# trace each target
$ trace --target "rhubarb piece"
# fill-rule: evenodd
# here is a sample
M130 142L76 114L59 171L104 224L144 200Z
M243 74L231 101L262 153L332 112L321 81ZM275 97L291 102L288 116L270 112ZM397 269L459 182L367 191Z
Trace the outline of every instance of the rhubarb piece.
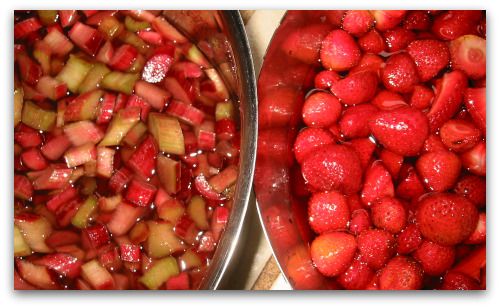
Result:
M122 196L120 195L114 195L116 196L106 197L100 197L98 200L98 206L100 211L107 212L113 212L122 201Z
M139 77L139 75L134 73L125 73L116 71L112 71L105 76L100 85L105 89L111 90L124 93L129 95L133 92L135 84Z
M166 289L169 290L189 290L190 286L190 280L189 276L187 272L182 272L176 276L171 277L167 280L166 285Z
M112 69L122 71L126 71L131 68L132 65L138 56L138 51L134 47L130 45L124 44L119 47L114 53L108 64Z
M48 164L38 148L30 148L30 149L23 151L20 157L22 162L23 162L23 165L32 170L42 170L46 168L47 168Z
M195 131L197 139L197 144L200 149L207 151L211 151L215 148L216 144L216 139L215 126L213 121L205 120L199 126L195 128ZM217 134L219 137L219 139L231 139L229 138L221 138L225 134L221 132L221 134Z
M55 78L60 81L65 83L70 91L76 93L80 85L85 79L88 73L91 69L93 65L74 55L70 55L69 59L63 69L59 73Z
M154 55L148 59L144 66L142 73L142 79L150 83L158 83L162 81L166 76L174 60L175 47L172 45L167 45L164 47L156 49Z
M223 101L229 99L229 93L227 88L223 80L215 68L209 68L204 70L205 73L212 83L213 87L214 87L213 92L213 93L204 92L205 95L211 94L210 95L214 100Z
M98 290L102 290L113 289L115 285L114 279L108 271L102 266L101 266L97 260L94 259L82 265L81 270L82 271L81 275L94 289Z
M110 179L108 184L109 186L114 192L119 193L124 189L133 176L133 174L131 171L124 167L122 167L114 173L112 177Z
M33 187L29 179L26 177L22 175L16 175L18 174L14 175L14 196L22 200L29 200L32 198L33 192Z
M64 28L73 25L79 18L78 12L75 10L59 10L59 15L61 26Z
M147 43L153 45L160 46L164 44L164 40L161 34L157 32L148 30L141 30L136 34L143 40Z
M162 285L170 278L175 276L179 274L178 266L176 260L172 257L166 257L155 262L152 267L139 278L139 282L146 286L149 290L154 290L158 289Z
M103 147L97 147L97 171L96 169L97 174L103 177L110 178L112 175L114 170L113 166L113 162L115 154L115 150L109 148Z
M16 257L20 257L27 256L32 254L32 250L26 242L19 228L15 225L14 226L14 256Z
M40 259L35 261L35 264L46 266L47 268L52 270L58 274L66 277L71 279L75 279L80 275L80 271L82 263L79 259L69 254L61 253L56 253L52 254L46 255Z
M184 138L183 133L178 120L175 118L158 113L150 113L148 121L148 127L150 132L154 137L158 144L160 151L172 154L183 155L185 154L184 142Z
M108 16L104 18L103 18L99 24L98 28L100 32L106 35L109 40L111 40L116 37L120 35L123 31L124 29L123 25L116 17L112 16Z
M201 230L208 230L209 227L206 210L206 202L202 197L198 196L193 196L189 202L186 211L189 216L194 222L197 227Z
M56 23L58 18L58 11L56 10L38 10L37 12L38 18L39 16L40 21L43 25L48 26L52 25Z
M34 214L28 213L20 214L14 217L14 223L19 229L26 243L30 247L32 251L42 253L48 253L52 251L52 249L46 245L45 240L52 232L52 227L49 221L45 217Z
M173 224L176 224L178 221L183 215L185 211L185 209L181 202L176 199L171 199L162 203L156 207L157 211L158 217L164 220Z
M103 92L99 90L95 90L82 94L70 101L66 107L64 114L64 118L65 122L77 121L82 120L93 120L96 118L97 110Z
M14 26L14 39L17 40L25 37L37 31L41 28L42 28L42 25L39 20L35 17L30 17L32 18L25 19L21 21L16 23Z
M73 218L72 217L71 223L76 227L81 229L86 228L90 221L90 219L97 207L97 199L93 196L89 196L83 203L78 209L78 210Z
M166 104L171 95L166 91L159 87L144 81L137 81L134 89L136 94L141 97L147 102L154 108L161 111Z
M167 157L163 155L158 155L156 162L156 167L160 181L163 187L167 193L172 194L176 194L180 189L180 180L181 166L179 162Z
M221 102L217 103L215 110L215 121L219 121L223 119L233 119L234 121L234 106L233 102L229 101L225 102Z
M71 142L65 134L62 134L52 139L47 142L41 147L41 151L44 156L48 159L53 160L58 160L66 151L71 145Z
M72 50L74 46L71 42L65 35L58 31L54 30L47 33L43 40L43 42L47 45L50 50L52 54L59 56L66 56Z
M22 122L26 125L34 129L45 131L50 131L55 125L56 117L56 113L52 111L45 110L30 101L25 101L22 113Z
M127 31L123 31L118 38L124 43L131 45L137 49L141 54L145 54L149 51L149 47L137 34Z
M148 225L150 232L150 234L145 244L145 248L148 255L154 258L160 258L171 255L172 253L180 251L184 249L184 245L180 239L176 235L171 224L166 222L160 221L148 221Z
M36 190L42 190L59 189L65 186L69 183L73 170L65 168L57 168L49 167L46 169L39 172L41 172L33 181L33 188Z
M140 108L136 107L130 107L132 108L123 109L118 112L118 114L113 117L113 119L109 125L106 133L102 140L99 144L99 146L112 146L119 145L124 137L128 132L140 119Z
M151 27L150 23L146 21L140 21L136 20L129 16L126 16L124 22L126 29L132 32L138 32L138 31L147 29Z
M80 121L69 124L64 127L64 132L67 137L71 143L75 146L81 146L87 144L96 144L100 142L103 137L103 132L93 122L87 121Z
M131 147L133 147L137 145L144 136L146 133L148 129L146 124L143 124L145 123L141 121L137 123L128 131L128 132L124 138L123 143Z
M86 144L72 148L65 153L64 158L68 167L71 168L77 166L79 166L91 161L96 160L96 146L90 143Z
M110 236L107 229L103 224L97 224L92 226L84 228L82 232L83 239L81 239L87 243L85 244L94 249L98 249L98 248L102 247L110 242ZM91 200L92 204L96 201L92 201Z
M172 77L166 77L164 80L164 86L167 91L171 93L173 98L177 100L179 100L185 103L191 104L192 102L191 96L187 93L186 89L182 86L181 85L178 80Z
M110 220L107 224L108 229L114 236L118 236L126 234L134 225L137 221L143 214L145 210L141 207L136 207L127 203L122 201L118 206L114 212Z
M33 51L33 56L37 61L40 65L43 73L45 75L49 75L51 72L51 51L49 46L43 41L37 41L35 44Z
M50 289L48 290L56 289L60 289L56 283L46 267L40 265L36 265L26 260L16 259L15 263L21 277L29 283L40 289Z
M211 68L211 64L210 63L205 56L196 45L192 44L187 49L186 47L185 55L187 59L203 68ZM213 78L208 77L211 79Z
M127 166L133 171L140 176L146 179L150 178L153 174L155 166L155 162L158 151L158 148L154 139L151 135L148 135L131 155L127 162Z
M83 81L79 86L78 91L80 93L85 93L94 90L98 89L103 79L107 74L111 72L105 65L99 63L95 63L88 73Z
M152 26L155 30L163 35L166 39L174 42L180 44L188 42L188 40L174 27L164 18L160 16L157 17L150 21L152 25Z
M203 112L196 108L191 105L176 100L172 100L166 109L166 113L178 118L183 122L194 126L199 125L202 123L205 116Z
M57 100L66 95L67 87L65 83L48 76L44 76L39 79L36 89L42 94L48 98L52 100Z
M129 184L128 188L125 195L125 199L138 206L143 207L148 207L152 202L157 189L156 187L146 182L140 181L133 179Z
M228 166L227 168L222 171L218 174L209 179L208 183L217 193L221 193L236 182L238 175L238 170L236 166Z
M98 108L97 114L97 118L96 123L99 124L106 124L110 122L112 120L115 106L116 99L116 95L115 95L111 93L105 93L102 99Z
M203 264L202 263L200 256L195 252L193 250L189 249L190 250L186 250L186 252L179 257L179 265L182 270L188 270L199 267Z
M84 24L80 22L76 22L69 32L69 36L73 43L79 47L84 51L90 55L94 57L101 46L104 42L104 38L98 30Z
M16 88L14 91L14 126L17 126L22 120L22 113L24 100L23 98L24 94L22 88Z

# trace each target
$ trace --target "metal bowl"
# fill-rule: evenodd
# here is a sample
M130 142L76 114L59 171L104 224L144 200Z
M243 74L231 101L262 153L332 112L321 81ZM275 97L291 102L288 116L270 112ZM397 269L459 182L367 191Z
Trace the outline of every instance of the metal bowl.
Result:
M201 289L217 289L230 273L230 263L241 251L236 248L240 238L251 192L254 171L257 136L257 104L255 78L250 47L247 38L242 19L238 11L189 11L164 11L164 16L195 43L225 79L226 84L230 90L233 102L239 104L240 116L240 130L241 134L239 174L234 195L233 206L225 229L209 267L199 287Z

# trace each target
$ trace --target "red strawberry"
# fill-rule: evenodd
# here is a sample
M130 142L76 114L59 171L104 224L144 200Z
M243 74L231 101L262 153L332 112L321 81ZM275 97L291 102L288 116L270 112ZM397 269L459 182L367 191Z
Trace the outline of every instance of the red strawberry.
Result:
M373 270L365 263L355 258L351 264L346 271L338 276L336 280L341 286L348 290L360 290L364 289L373 278L374 274Z
M357 235L367 230L371 227L371 222L370 217L368 213L365 209L358 209L354 211L353 210L351 220L349 224L349 230L352 234Z
M385 90L380 90L377 94L370 103L378 108L378 109L383 110L389 110L396 109L400 107L407 107L408 105L400 94L393 92Z
M416 36L414 32L410 30L401 27L397 27L390 30L384 32L384 37L385 43L389 52L394 52L402 50L406 48L409 44L415 40Z
M338 119L341 113L341 106L338 99L333 95L328 93L322 92L316 92L308 97L305 101L302 110L302 114L303 120L305 124L311 127L327 127L333 125Z
M454 271L449 271L444 277L443 283L441 287L442 290L479 290L480 287L476 280L467 275Z
M468 150L475 146L479 142L481 138L481 131L468 121L452 119L443 124L440 130L440 136L443 143L447 147L455 152L463 152Z
M361 260L367 263L372 269L377 270L383 267L387 262L395 253L395 241L393 236L388 231L377 229L372 229L361 233L357 238L358 248L361 255Z
M434 97L434 92L429 88L425 86L421 85L416 85L412 93L410 100L410 106L417 109L423 110L428 108L432 104Z
M403 27L410 30L428 30L431 26L431 18L427 11L421 10L415 10L417 11L412 11L407 14L405 19L403 22Z
M409 44L407 50L409 54L415 62L421 81L428 81L434 77L444 68L449 64L450 58L450 54L446 44L437 40L427 39L425 40L415 40Z
M443 246L433 242L425 240L417 250L413 253L413 257L420 263L425 273L426 274L432 276L438 276L450 269L453 264L455 260L455 248L452 246Z
M475 229L468 239L464 242L467 244L471 244L475 245L480 244L484 244L486 241L486 213L482 212L479 215L479 217L477 225Z
M324 70L316 74L314 81L315 88L320 89L328 90L334 82L338 81L341 78L339 74L333 71L329 70Z
M477 224L478 216L478 212L475 206L464 197L450 193L437 193L428 195L419 201L416 216L417 224L424 237L432 241L442 245L455 245L467 239L474 230Z
M324 278L316 268L311 260L311 255L308 248L303 245L298 245L286 252L286 261L285 268L291 282L295 289L304 290L313 290L321 288L324 284Z
M385 67L382 68L381 77L384 86L389 90L402 93L408 93L412 91L414 86L419 82L418 70L412 58L406 53L399 53L391 56L387 59Z
M444 74L443 78L436 82L436 93L434 101L431 108L427 114L429 121L430 131L431 133L435 132L458 111L462 102L463 94L467 88L468 82L466 75L462 72L457 70Z
M318 63L320 49L322 45L322 41L331 29L331 26L327 24L313 24L300 27L288 34L282 45L283 51L288 55L305 63L309 64Z
M378 54L384 51L385 51L386 46L383 38L380 33L376 30L372 29L358 39L358 43L360 47L364 52L369 53Z
M480 280L481 270L485 268L486 264L486 245L480 245L465 256L461 258L460 262L457 265L456 264L452 270L453 271L459 272L469 276L477 280Z
M406 14L406 10L375 10L371 12L376 22L375 28L380 31L385 31L395 27L396 26L401 23L404 18Z
M402 203L398 199L390 197L386 197L375 203L371 208L371 215L373 223L377 228L383 229L391 233L395 234L400 232L405 226L407 217L406 210Z
M424 143L423 150L423 152L431 152L446 151L448 150L444 144L439 136L435 134L433 134L428 137Z
M412 108L398 108L398 109L386 111L380 111L373 117L369 123L370 129L376 140L389 150L397 154L405 156L413 156L419 153L428 135L428 123L424 114L419 110Z
M308 218L310 226L316 233L321 234L327 232L338 230L346 230L350 217L350 209L344 196L338 192L334 191L327 192L316 193L309 199L308 208Z
M421 288L423 283L423 272L421 266L411 258L402 256L397 256L392 259L381 271L379 275L379 282L380 290L416 290Z
M342 103L350 105L360 104L369 101L377 93L378 79L377 74L370 70L366 71L361 71L348 76L333 83L331 88L331 92L340 99Z
M359 159L355 153L350 147L343 145L335 145L331 144L319 148L314 152L307 156L303 162L302 167L302 173L306 181L314 188L318 190L330 190L335 189L347 194L355 192L359 190L361 182L362 170Z
M344 30L337 29L330 32L324 39L321 46L320 57L323 67L336 71L344 71L356 66L360 59L361 55L360 49L352 36Z
M413 165L404 164L400 171L398 184L396 190L396 195L401 198L406 199L411 199L416 198L420 196L425 192L425 188L422 182L418 176L416 170Z
M467 108L468 113L469 113L477 127L481 129L484 136L486 136L486 88L484 87L482 88L470 88L466 90L464 97L464 102Z
M486 142L481 140L478 144L468 151L461 154L461 158L463 167L470 172L477 175L482 176L486 176Z
M416 224L413 223L406 226L398 236L397 239L397 254L408 254L416 250L420 245L422 241L422 236Z
M428 152L419 157L416 164L416 168L425 185L430 191L443 192L453 187L455 184L461 172L461 163L459 157L452 152L446 151L438 151L436 152Z
M383 150L379 153L379 157L382 161L387 170L388 170L394 179L397 178L398 175L403 164L404 157L398 154L392 152L386 149L381 149Z
M361 58L358 65L354 67L349 71L349 75L353 75L360 72L371 71L375 73L379 78L380 76L380 72L382 68L383 66L384 68L384 62L383 58L377 55L369 53L365 53Z
M365 205L372 206L374 202L382 198L387 197L394 197L394 187L391 175L383 165L382 161L375 161L366 172L363 187L361 193L361 199Z
M458 181L454 189L454 192L467 198L478 207L484 206L486 202L486 182L484 178L478 176L472 175L465 175Z
M373 26L375 21L373 17L369 11L363 10L350 10L346 12L342 21L342 28L350 34L356 36L360 36L370 30Z
M476 32L476 25L482 17L482 11L478 10L467 10L457 11L451 10L441 14L436 17L432 26L432 31L435 35L444 40L452 40L466 34L471 34Z
M311 153L315 151L320 147L324 145L332 144L335 142L335 138L326 130L319 128L305 128L300 131L296 138L293 149L295 156L296 160L301 164L307 156Z
M360 138L358 139L353 139L348 143L354 150L357 153L361 163L362 168L365 169L368 165L372 157L374 151L376 147L376 145L371 139L367 138Z
M351 106L347 108L341 117L339 122L340 130L343 136L348 139L355 138L360 138L369 137L370 131L368 124L370 116L377 112L377 108L370 104L363 104L361 105Z
M487 40L475 35L464 35L450 42L449 48L451 56L451 67L454 69L463 70L471 79L480 79L486 76L486 41Z
M356 240L354 236L344 232L332 232L320 235L314 239L311 245L311 257L317 269L324 275L330 277L336 276L344 272L350 265L354 257L356 250Z

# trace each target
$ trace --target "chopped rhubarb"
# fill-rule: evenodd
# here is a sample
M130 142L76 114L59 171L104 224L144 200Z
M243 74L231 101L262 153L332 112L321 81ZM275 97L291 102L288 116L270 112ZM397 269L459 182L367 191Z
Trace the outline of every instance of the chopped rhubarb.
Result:
M19 39L25 37L34 32L39 30L42 26L42 25L39 20L35 17L31 17L31 18L26 19L16 23L14 27L14 37L15 39Z
M112 57L114 53L114 49L112 44L110 41L106 41L99 51L97 55L96 56L96 60L97 60L105 64L108 64L111 60Z
M21 122L22 118L22 114L24 98L23 99L24 94L22 88L16 88L14 91L14 126L16 126Z
M47 159L55 161L59 159L69 148L72 144L70 140L64 133L60 135L55 137L46 142L41 148L42 153Z
M187 41L186 37L185 37L174 27L164 18L160 16L159 16L153 19L152 21L152 25L154 29L160 33L168 40L172 41L176 43L186 43Z
M150 132L156 140L159 146L159 150L167 153L181 155L185 155L184 140L183 133L178 120L177 119L163 114L157 113L150 113L148 121L148 127Z
M132 32L138 32L138 31L147 29L151 27L150 23L146 21L139 21L129 16L126 16L124 22L126 29Z
M63 28L66 27L73 25L79 18L78 12L75 10L59 10L59 17L61 25Z
M115 283L113 277L97 260L94 259L81 266L82 276L94 289L99 290L114 289Z
M179 275L171 277L167 280L166 285L166 289L169 290L189 290L190 286L190 280L189 276L187 272L183 272L179 274Z
M41 66L43 74L47 75L51 73L51 54L52 52L49 45L42 40L39 40L35 42L33 53L33 56Z
M145 248L149 256L155 258L159 258L163 257L168 256L175 252L180 251L184 248L182 241L178 238L174 232L171 224L163 221L149 221L148 225L150 233L145 245Z
M176 194L180 189L180 180L181 166L179 162L167 157L163 155L158 155L156 162L156 167L159 178L162 185L166 192L170 194Z
M70 141L74 146L81 146L87 144L96 144L100 142L104 135L100 128L90 121L80 121L69 124L64 127L64 132Z
M167 103L172 94L159 87L150 83L140 80L135 85L134 89L136 94L141 97L147 102L154 108L158 110L162 110Z
M156 207L158 217L164 220L173 224L176 224L178 220L182 217L185 211L185 209L181 202L176 199L171 199L164 202Z
M136 48L130 45L125 44L116 49L109 63L108 64L112 69L122 71L127 71L132 65L138 56L138 52Z
M25 214L19 214L14 217L14 223L19 229L25 241L28 245L34 252L47 253L52 251L52 249L46 245L45 240L51 234L53 229L51 224L45 217L34 214L23 213Z
M163 44L164 44L164 40L161 34L157 32L148 30L141 30L137 32L138 36L147 43L153 45L159 46Z
M86 52L92 56L96 55L97 52L101 46L104 42L104 38L98 30L77 21L69 32L69 36L73 43Z
M71 42L65 35L58 31L49 31L43 40L47 45L50 49L51 53L58 56L64 56L68 54L72 50L74 46Z
M57 289L59 288L55 281L53 277L45 266L37 265L25 260L17 259L15 263L21 277L29 283L38 288L43 289Z
M113 212L122 201L122 196L118 194L118 195L113 196L109 197L100 197L98 201L98 206L100 211L107 212Z
M233 119L234 117L234 105L231 101L227 101L225 102L220 102L216 104L215 117L215 121L219 121L223 119Z
M21 257L31 255L32 251L31 249L24 239L24 238L20 230L17 226L14 226L14 256L17 257Z
M205 69L205 72L212 83L214 88L213 91L209 91L205 93L208 95L209 93L211 97L219 101L223 101L227 99L229 99L229 93L227 88L224 82L217 71L213 68L209 68L211 69Z
M97 224L92 226L84 228L82 232L83 240L87 242L92 248L97 249L109 243L110 241L110 236L107 229L103 224Z
M215 200L215 201L227 199L224 195L217 192L213 189L203 174L199 174L195 179L194 183L197 190L202 196L209 200Z
M105 93L98 107L96 124L106 124L110 122L112 120L113 116L116 98L116 95L115 95L111 93Z
M25 176L16 174L15 176L14 174L14 196L22 200L29 200L32 198L33 194L33 187L29 179Z
M138 145L138 144L147 132L148 129L146 124L143 124L145 123L141 121L137 123L136 123L132 129L126 135L123 140L123 143L131 147Z
M78 196L78 191L72 186L68 186L67 188L55 195L47 201L46 205L49 210L53 212L57 211L58 208L65 203L66 203L75 198Z
M64 156L66 163L69 168L82 165L88 162L96 160L97 154L95 145L91 144L92 143L88 143L83 145L72 148L67 151Z
M121 202L118 206L114 212L112 217L107 226L110 232L115 236L119 236L127 233L134 225L137 221L144 213L144 208L131 205L125 202Z
M152 202L156 191L156 187L146 182L140 181L133 179L129 184L125 195L125 199L136 205L141 207L145 207L149 206Z
M211 151L214 150L216 145L216 139L215 126L213 121L205 120L200 126L196 128L197 144L201 150Z
M128 161L127 160L127 165L129 168L140 176L147 179L152 176L154 171L157 152L158 152L158 148L154 139L151 135L148 135L137 148L130 157Z
M119 193L123 190L124 190L129 181L133 178L133 173L128 169L124 167L115 172L109 181L109 186L114 192Z
M202 265L202 261L200 257L197 253L190 249L183 254L179 257L179 265L182 270L189 270L191 269L200 267Z
M85 93L99 88L101 82L106 75L111 72L106 66L106 65L99 63L95 63L91 70L88 73L86 77L79 87L78 90L79 93Z
M55 126L56 118L56 113L52 111L46 110L40 107L34 103L29 101L25 101L22 113L22 123L34 129L45 131L49 131Z
M205 56L196 45L192 44L186 49L185 55L187 59L203 68L209 68L212 66L211 65Z
M130 107L132 108L123 109L119 111L117 115L114 116L103 139L99 144L101 146L112 146L119 145L124 137L128 132L140 119L140 114L141 110L137 107Z
M209 179L209 184L216 192L220 193L235 183L238 175L238 169L234 166L230 166L228 167L218 174Z
M166 77L164 81L164 86L172 95L174 99L181 101L188 104L192 103L192 100L190 96L187 92L181 85L177 79L172 77Z
M73 171L73 169L48 167L44 170L40 171L41 172L33 181L33 188L36 190L42 190L59 189L64 187L68 184Z
M149 229L147 223L143 221L141 221L135 225L129 233L129 237L132 243L135 244L139 244L145 241L146 241L149 236Z
M79 277L82 264L82 261L71 255L63 253L56 253L50 254L44 256L40 259L36 261L36 264L44 266L54 271L58 274L66 277L72 279Z
M117 71L112 71L105 76L100 85L105 89L111 90L124 93L129 95L133 92L135 84L139 77L139 75L134 73L125 73Z
M93 90L80 95L75 98L68 103L65 110L64 117L65 122L79 121L82 120L93 120L96 118L97 110L100 100L103 94L103 92L99 90Z
M178 275L179 271L177 263L174 257L167 257L156 261L153 266L138 280L150 290L155 290L159 288L170 278Z
M141 250L139 245L129 244L121 244L120 247L120 256L123 261L130 262L140 262L141 260Z
M92 64L86 61L81 58L71 54L63 69L57 74L56 79L66 84L68 88L71 92L76 93L81 83L85 80L86 76L91 69L92 68Z
M196 226L201 230L207 230L209 227L207 216L206 202L202 197L198 196L193 196L189 202L187 208L187 213L191 219L195 222Z
M92 215L95 211L97 207L97 200L94 196L90 196L82 203L78 209L78 210L73 218L72 217L71 223L76 227L81 229L87 227L90 221L90 219Z
M172 64L174 59L173 59L175 48L173 45L166 45L166 47L158 48L153 55L145 64L144 68L142 72L142 79L150 83L158 83L162 81L166 76Z
M97 175L104 177L109 178L111 177L114 171L113 164L115 154L115 150L110 148L102 147L98 146L100 147L97 147Z
M48 163L47 162L38 148L30 148L30 149L23 151L21 155L21 160L23 164L23 165L32 170L42 170L48 167Z
M146 102L145 100L138 96L134 94L130 96L129 95L125 108L132 107L139 107L141 110L141 119L142 121L146 121L149 113L151 109L151 105Z
M222 232L223 231L228 220L229 214L229 210L227 207L219 206L214 209L212 216L211 223L211 229L213 232L214 237L217 242Z
M118 36L122 33L124 29L123 25L116 17L112 16L108 16L104 18L103 18L99 24L98 28L100 32L106 35L108 39L112 40L114 38Z
M52 232L50 236L45 241L47 245L59 251L58 247L70 246L71 245L79 244L81 239L80 235L76 232L63 230L64 231L62 231L57 230Z
M177 100L172 100L166 110L167 113L173 116L179 118L183 122L192 125L200 125L203 121L205 114L200 110L196 108L189 104L187 104Z
M42 94L48 98L52 100L57 100L66 95L67 87L65 83L48 76L44 76L39 79L37 86L37 90Z

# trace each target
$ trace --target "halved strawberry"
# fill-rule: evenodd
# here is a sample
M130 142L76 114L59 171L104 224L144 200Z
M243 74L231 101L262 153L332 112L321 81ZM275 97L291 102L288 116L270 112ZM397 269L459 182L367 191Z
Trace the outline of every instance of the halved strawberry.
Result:
M485 268L486 264L486 245L480 245L476 248L466 256L456 265L455 265L451 271L455 272L459 272L479 281L480 277L480 273L481 269Z
M394 187L390 173L386 169L381 161L375 161L366 172L363 187L361 191L361 199L366 206L371 207L376 201L381 199L385 197L394 197Z
M411 258L402 256L395 256L381 271L379 277L379 285L381 290L417 290L421 288L423 284L423 272L421 266Z
M368 70L366 71L361 71L348 76L333 83L330 89L333 94L339 98L341 102L350 105L360 104L369 101L377 93L378 77L373 71Z
M446 151L438 151L434 152L429 152L424 154L418 158L416 165L417 170L425 185L430 191L443 192L448 190L454 186L461 172L461 165L460 158L452 152Z
M449 46L451 57L451 67L454 69L463 70L471 79L480 79L486 76L486 39L484 39L475 35L464 35L450 42Z
M440 136L443 142L447 147L455 152L463 152L473 147L480 141L481 137L481 131L468 121L452 119L443 124L440 130Z
M466 90L464 97L464 102L467 108L468 112L472 118L476 126L482 130L483 136L486 136L486 88L484 87L482 88L470 88Z
M435 17L432 27L432 31L435 35L444 40L452 40L466 34L472 34L476 32L476 25L482 17L482 11L478 10L450 10L439 15Z
M486 214L485 212L481 212L480 214L479 212L479 217L477 225L475 229L468 239L464 242L467 244L473 244L475 245L480 244L484 244L486 241L486 234L487 230L486 225Z
M481 141L471 149L461 154L461 158L463 167L470 172L477 175L482 176L486 176L486 141Z
M356 250L356 241L354 236L344 232L332 232L330 233L325 233L315 238L311 245L311 257L317 269L325 276L333 277L343 273L348 268L354 257Z
M412 91L414 87L419 81L418 69L413 60L408 53L403 52L403 53L394 54L388 58L381 72L381 79L385 87L389 90L402 93L408 93Z
M355 40L350 34L343 30L338 29L332 31L324 38L321 46L320 55L322 65L327 69L330 69L336 71L344 71L357 65L361 56L360 50Z
M434 77L444 68L448 66L450 59L450 52L446 44L441 41L428 39L429 40L416 40L410 43L407 48L408 54L412 57L415 62L421 81L426 82Z

